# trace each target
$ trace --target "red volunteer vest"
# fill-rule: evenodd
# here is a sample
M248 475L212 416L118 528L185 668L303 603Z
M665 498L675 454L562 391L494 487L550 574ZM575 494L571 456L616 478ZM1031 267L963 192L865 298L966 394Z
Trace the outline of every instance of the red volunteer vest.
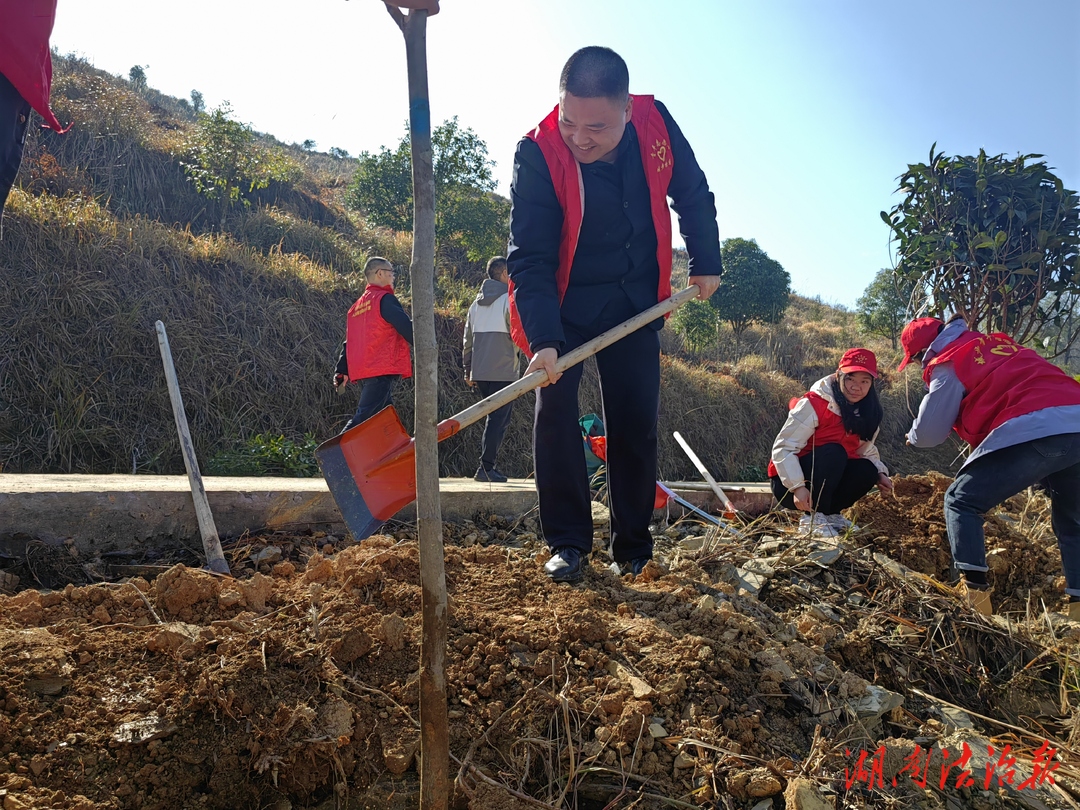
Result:
M55 17L56 0L0 0L0 61L0 71L11 83L19 93L45 120L48 126L59 132L65 131L52 112L49 103L52 69L49 41Z
M933 367L944 362L950 362L965 391L954 428L959 435L973 447L977 447L996 428L1010 419L1040 410L1057 406L1080 405L1080 383L1030 349L1021 346L1001 332L987 335L967 330L927 364L923 374L924 381L929 385Z
M660 268L658 294L658 302L671 296L672 229L666 193L673 173L673 161L666 124L656 107L653 95L631 95L634 101L631 120L636 132L650 196L650 207L657 238L657 260ZM556 194L564 215L556 277L558 295L561 303L567 288L582 224L585 202L580 165L564 142L559 129L559 110L558 106L528 135L540 148L550 173ZM511 338L531 358L532 353L516 307L514 285L512 279L509 286L511 323Z
M350 380L359 380L377 376L396 374L406 378L411 377L412 369L408 342L380 314L381 299L394 291L391 286L369 285L349 310L347 320L346 351Z
M856 434L849 432L844 427L841 416L830 410L828 400L815 393L810 392L804 395L812 404L818 421L818 426L806 446L795 455L800 458L806 455L818 446L833 443L842 444L849 459L859 458L857 451L863 440ZM778 475L774 462L770 459L767 469L767 476L771 478ZM789 411L794 409L800 398L796 397L789 402Z

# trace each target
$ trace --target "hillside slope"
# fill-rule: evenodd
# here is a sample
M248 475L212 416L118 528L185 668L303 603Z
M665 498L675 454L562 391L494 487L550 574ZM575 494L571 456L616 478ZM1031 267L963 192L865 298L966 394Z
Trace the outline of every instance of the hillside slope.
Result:
M0 292L0 467L6 472L180 472L182 465L156 344L154 321L163 320L169 334L198 454L203 462L260 434L321 440L339 430L355 407L356 387L334 398L329 383L344 329L344 314L362 288L357 272L368 255L381 254L407 269L410 237L370 227L340 204L351 161L285 147L263 136L294 167L290 179L241 196L244 203L225 209L199 195L182 170L196 117L185 103L130 85L79 60L57 58L54 105L62 118L76 123L70 134L33 131L0 242L0 268L9 282ZM833 367L842 350L858 343L884 348L856 333L851 313L798 298L782 324L749 331L738 353L722 341L708 358L688 351L677 334L665 329L660 471L665 478L695 478L697 473L670 437L679 429L719 479L761 479L773 435L783 421L787 401ZM482 271L449 252L441 257L437 279L441 414L450 415L475 401L459 372L462 317ZM881 438L884 458L902 473L947 468L956 449L918 455L903 446L903 432L919 393L906 390L907 380L886 374L881 384L887 415ZM531 473L531 394L517 403L500 462L511 476ZM451 439L441 450L443 475L469 475L476 467L480 426ZM590 363L582 393L582 412L601 411L595 369ZM394 400L407 427L411 427L412 389L406 383ZM404 273L399 292L408 306L408 277Z

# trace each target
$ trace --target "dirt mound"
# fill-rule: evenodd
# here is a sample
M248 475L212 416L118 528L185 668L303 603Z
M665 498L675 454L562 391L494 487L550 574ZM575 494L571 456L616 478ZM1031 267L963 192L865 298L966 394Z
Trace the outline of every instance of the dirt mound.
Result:
M809 807L829 801L860 808L915 795L905 784L876 790L842 776L857 745L872 751L878 738L937 740L945 735L939 699L1026 729L1025 717L1042 717L1038 729L1016 739L1017 750L1031 751L1033 735L1069 735L1056 657L1044 655L1037 628L983 626L953 597L880 563L865 542L798 539L775 518L760 522L738 540L691 523L656 527L657 560L638 578L617 575L604 555L602 526L586 580L578 587L552 584L541 573L545 552L533 521L447 526L445 554L450 624L446 666L455 807L477 810L525 807L754 807L769 798L778 806ZM236 580L177 565L156 577L0 597L0 784L5 808L253 808L414 807L419 733L418 657L421 628L418 548L411 529L353 544L320 536L263 537L232 561ZM1005 789L987 799L987 807L1024 806ZM956 638L957 650L943 666L939 637ZM962 800L950 787L927 808ZM1076 641L1056 637L1055 644L1076 654Z
M995 603L1000 611L1041 611L1040 601L1052 610L1063 609L1064 581L1056 538L1049 529L1049 503L1046 498L1021 495L1011 499L987 518L985 525L988 575L995 590ZM893 497L874 494L863 499L851 511L852 519L865 528L864 538L871 539L875 548L903 565L947 583L955 580L944 518L943 497L953 479L937 473L897 479Z

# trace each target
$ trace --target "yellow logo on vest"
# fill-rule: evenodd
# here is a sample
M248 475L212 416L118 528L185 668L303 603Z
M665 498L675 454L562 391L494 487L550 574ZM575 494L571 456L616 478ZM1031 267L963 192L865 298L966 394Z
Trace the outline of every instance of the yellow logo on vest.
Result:
M371 299L367 299L359 302L355 305L351 314L354 317L358 317L371 309Z
M670 167L672 164L671 154L666 139L657 139L652 148L651 155L657 162L657 172L660 172Z

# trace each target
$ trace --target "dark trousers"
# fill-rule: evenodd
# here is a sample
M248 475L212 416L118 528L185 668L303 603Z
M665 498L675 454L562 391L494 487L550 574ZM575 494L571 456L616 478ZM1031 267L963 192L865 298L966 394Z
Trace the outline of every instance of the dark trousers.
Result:
M946 525L955 566L961 570L986 571L984 524L984 515L995 506L1028 487L1042 482L1047 488L1052 504L1052 527L1058 540L1066 582L1066 594L1080 596L1080 432L1046 437L1003 448L979 457L963 468L945 494L944 504Z
M836 514L852 505L866 494L876 485L879 474L875 465L867 459L850 459L845 449L838 442L818 446L799 459L811 493L813 510L827 515ZM792 493L788 491L778 476L773 476L770 480L773 493L782 508L795 509Z
M658 332L647 326L630 334L600 352L596 357L600 377L607 450L608 489L611 507L612 545L614 560L623 562L652 555L652 538L649 531L655 492L660 369ZM538 389L534 433L534 455L541 524L547 545L553 549L572 547L587 555L592 549L593 529L590 492L579 419L578 390L583 366L579 364L567 370L557 384ZM587 331L579 331L564 323L564 354L636 313L628 300L620 295Z
M0 211L1 213L20 166L31 108L6 77L0 74Z
M480 464L485 471L495 469L498 450L510 420L514 403L511 401L486 417L482 440ZM511 381L479 381L475 383L483 398L487 398L509 385Z
M400 375L384 375L363 379L362 384L362 389L359 402L356 411L351 419L345 425L343 432L373 416L381 410L391 404L393 389Z

